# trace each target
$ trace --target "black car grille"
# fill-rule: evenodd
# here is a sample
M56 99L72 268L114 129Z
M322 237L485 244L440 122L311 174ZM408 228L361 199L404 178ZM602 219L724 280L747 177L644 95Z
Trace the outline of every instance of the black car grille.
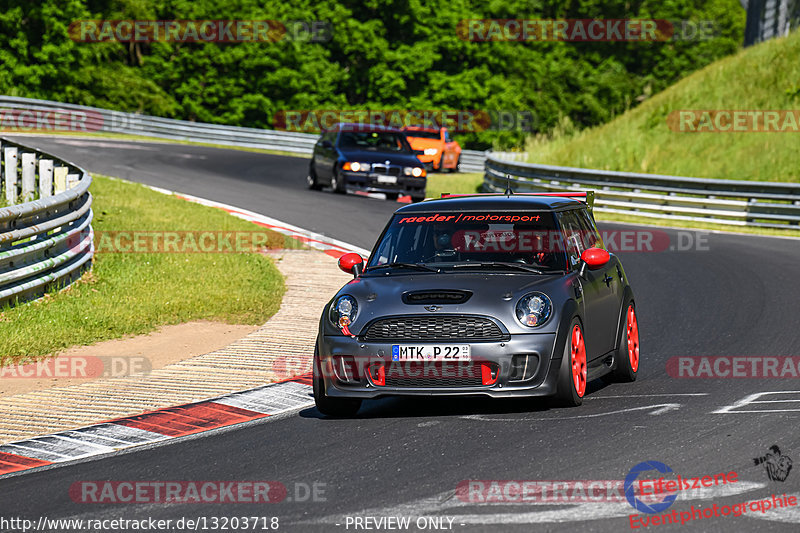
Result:
M424 340L428 341L447 340L497 341L508 339L508 335L503 332L497 324L488 318L475 316L410 316L396 317L377 320L368 326L364 335L365 340L371 341L388 340Z
M400 167L393 166L379 165L372 165L372 171L376 174L394 176L400 176L401 171Z
M440 363L434 364L423 362L390 363L385 367L386 377L385 386L399 388L426 388L449 387L466 387L483 386L481 368L479 363L457 364L446 368Z

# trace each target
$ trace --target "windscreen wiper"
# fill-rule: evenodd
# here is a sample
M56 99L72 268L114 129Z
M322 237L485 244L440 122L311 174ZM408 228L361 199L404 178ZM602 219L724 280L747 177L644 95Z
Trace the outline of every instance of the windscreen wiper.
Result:
M472 267L483 268L511 268L537 274L549 274L562 271L553 269L543 270L523 263L509 262L475 262L473 263L467 262L465 263L460 263L453 265L453 268L468 268Z
M367 271L372 271L381 269L392 268L407 268L414 269L422 271L435 272L440 272L440 270L432 268L422 264L409 263L401 262L394 262L380 265L372 266L367 269Z

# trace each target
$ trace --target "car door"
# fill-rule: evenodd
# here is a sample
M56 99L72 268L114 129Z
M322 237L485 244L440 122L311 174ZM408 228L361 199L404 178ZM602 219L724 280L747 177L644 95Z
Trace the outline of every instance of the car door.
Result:
M441 168L454 168L456 165L458 156L460 151L457 143L453 141L448 131L445 127L444 132L444 138L442 159Z
M314 149L314 163L318 178L323 182L329 182L332 176L333 166L336 159L335 153L336 131L326 131L317 142Z
M609 262L603 267L593 272L602 282L596 303L600 312L597 320L603 326L600 334L602 338L602 345L606 353L614 349L616 345L616 339L617 327L624 287L622 286L621 277L618 273L619 258L612 254ZM592 217L585 206L574 212L584 236L584 243L586 247L604 247L602 240Z
M611 320L609 305L613 296L612 290L605 281L606 267L594 271L584 268L584 276L577 276L577 281L580 285L583 296L581 305L583 312L583 329L587 352L587 359L591 360L606 354L613 349L615 333L616 317L613 327L609 327ZM559 220L562 230L570 268L577 273L581 268L581 255L590 245L592 237L582 220L578 210L559 212Z

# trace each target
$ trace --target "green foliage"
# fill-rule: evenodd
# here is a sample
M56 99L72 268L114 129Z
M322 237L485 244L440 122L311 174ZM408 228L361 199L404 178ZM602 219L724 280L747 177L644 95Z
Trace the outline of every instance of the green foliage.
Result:
M658 2L619 0L503 0L302 0L266 3L259 0L0 0L0 93L41 98L191 120L264 128L273 127L276 111L310 109L423 109L531 111L537 131L550 132L565 116L579 128L603 124L696 69L737 50L742 39L745 14L737 0L662 0ZM284 40L273 43L216 44L200 43L76 43L66 35L72 20L166 19L324 20L333 24L332 40L318 43ZM713 20L719 36L707 41L623 43L509 42L470 42L459 37L456 29L461 20L487 18L639 18ZM520 131L489 131L458 136L464 145L475 148L519 146L526 135Z

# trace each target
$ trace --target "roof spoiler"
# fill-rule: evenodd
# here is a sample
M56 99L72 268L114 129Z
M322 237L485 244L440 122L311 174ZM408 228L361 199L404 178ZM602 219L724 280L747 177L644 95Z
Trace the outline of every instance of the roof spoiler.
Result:
M593 211L595 194L594 191L584 191L582 192L577 191L573 192L550 192L528 193L513 193L513 196L535 196L558 197L564 197L569 198L586 203L589 209ZM500 196L505 194L497 193L485 193L463 194L458 194L442 193L441 199L459 197L484 196Z

